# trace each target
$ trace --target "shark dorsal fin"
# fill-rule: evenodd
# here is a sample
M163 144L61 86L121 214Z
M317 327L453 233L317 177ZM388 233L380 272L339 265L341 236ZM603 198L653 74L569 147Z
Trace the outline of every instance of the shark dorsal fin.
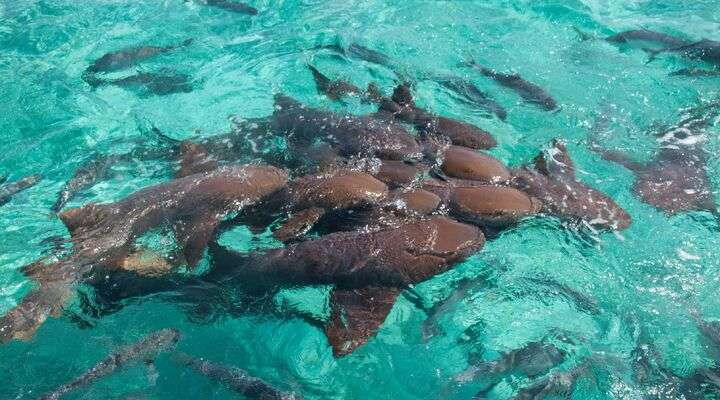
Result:
M73 238L81 228L89 228L99 224L103 220L109 217L108 206L94 203L90 203L82 207L69 209L59 214L59 217L70 233Z
M343 356L351 353L358 347L363 345L374 335L385 320L392 308L401 289L389 287L367 287L359 289L335 289L332 294L330 303L332 310L330 322L325 326L325 333L332 347L334 356Z
M562 176L575 178L575 169L574 164L570 156L564 143L559 140L555 139L546 150L541 152L533 161L536 170L541 173L549 177L558 177Z
M406 83L402 83L395 88L392 96L392 100L396 103L402 106L407 107L414 107L415 105L411 90L410 84Z

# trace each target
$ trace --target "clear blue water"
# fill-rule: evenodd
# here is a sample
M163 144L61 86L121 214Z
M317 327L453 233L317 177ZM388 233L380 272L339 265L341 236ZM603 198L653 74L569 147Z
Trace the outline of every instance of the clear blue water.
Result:
M553 137L565 139L585 182L609 194L632 214L633 226L620 234L583 235L553 219L532 219L508 231L458 267L417 287L427 306L447 298L463 277L479 278L462 296L446 304L435 318L437 334L424 339L427 315L402 295L376 337L349 357L334 359L322 331L300 320L253 314L194 324L178 306L152 298L133 303L83 329L68 316L50 319L29 342L13 342L0 347L0 399L32 399L83 372L109 352L156 329L173 326L183 331L180 350L237 366L284 389L297 391L310 399L468 399L482 387L481 381L458 385L452 379L467 368L469 354L482 348L486 360L562 329L577 340L560 370L567 370L587 356L607 360L604 368L594 366L594 379L581 380L572 397L579 399L644 399L652 390L632 382L632 354L640 330L654 341L665 367L680 377L714 364L687 310L697 306L705 319L719 320L720 226L708 213L686 213L670 217L633 197L631 173L589 151L587 135L596 135L606 146L623 150L639 160L650 159L658 147L649 131L652 125L676 123L682 110L720 95L720 79L671 77L667 74L691 64L671 56L647 64L647 54L636 48L619 48L603 41L579 41L574 26L599 36L643 26L692 38L720 38L720 9L716 0L657 1L568 0L538 1L254 1L260 15L249 17L183 0L129 1L0 0L0 172L14 179L41 172L45 179L0 208L0 313L10 309L33 286L17 269L39 258L48 245L39 243L45 237L68 234L58 219L48 216L57 192L80 164L96 153L124 153L143 141L151 124L177 139L221 134L231 128L230 116L253 117L271 114L273 93L284 92L316 107L343 108L317 93L306 64L310 61L332 76L341 76L362 86L375 81L388 93L396 77L389 69L358 60L341 60L306 49L331 42L358 43L389 55L397 69L415 77L425 73L454 74L470 79L509 109L507 122L486 117L431 81L417 81L417 103L438 113L471 122L492 132L500 143L491 153L512 166L528 161ZM91 61L114 49L143 44L170 45L194 37L193 45L139 65L140 72L171 68L193 77L193 92L151 97L113 85L92 90L80 77ZM237 395L160 357L156 384L149 383L141 366L130 368L67 396L72 399L236 399ZM114 167L114 176L88 190L68 206L117 200L142 187L171 178L171 163L139 161ZM501 70L514 71L549 90L563 107L552 115L520 102L519 98L459 64L470 57ZM327 314L326 288L285 291L274 300L279 306ZM540 277L553 279L592 299L600 311L593 316L559 294L527 280ZM720 184L720 140L715 133L705 145L715 198ZM239 227L222 239L237 248L271 244ZM528 381L517 375L506 379L490 393L491 398L509 398ZM367 106L350 105L352 112L368 112Z

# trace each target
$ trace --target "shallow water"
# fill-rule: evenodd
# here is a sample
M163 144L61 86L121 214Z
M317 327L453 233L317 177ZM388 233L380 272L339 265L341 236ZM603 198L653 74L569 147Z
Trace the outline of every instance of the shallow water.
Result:
M637 47L617 46L598 40L580 41L573 26L600 37L640 26L693 39L720 39L720 8L715 0L661 1L558 0L554 1L254 1L261 13L253 18L183 0L129 1L0 0L0 173L14 179L41 172L45 179L0 208L0 313L12 308L33 285L17 271L50 249L43 238L68 234L60 221L48 214L58 191L78 166L98 153L124 153L155 140L149 128L154 126L176 139L222 134L231 127L231 116L249 118L271 114L273 93L286 93L314 106L342 109L317 93L306 63L311 62L329 75L344 77L362 87L373 81L390 93L398 70L416 81L416 102L434 112L471 122L493 133L500 145L490 152L511 166L526 162L554 137L564 138L576 163L581 180L609 194L634 217L632 226L620 234L587 232L546 217L528 220L488 243L482 251L450 271L417 286L416 291L428 308L446 298L463 278L473 278L463 294L444 304L431 320L406 296L401 296L377 336L350 356L335 360L322 331L300 319L266 314L247 314L196 321L186 309L156 297L131 302L116 313L98 319L81 314L76 300L61 318L50 318L29 342L13 342L0 348L0 399L32 399L78 375L114 349L157 329L172 326L183 331L180 350L237 366L285 390L295 390L310 399L469 399L483 387L481 380L458 385L453 378L467 369L469 356L480 351L485 360L561 331L572 339L566 360L557 370L568 370L588 358L595 360L590 376L579 380L573 399L652 398L653 389L634 383L632 352L641 334L656 345L664 367L681 377L714 362L688 313L695 307L706 320L719 320L720 225L709 213L688 213L670 217L637 199L631 191L633 174L589 151L588 135L639 160L649 160L658 148L650 128L679 121L681 111L720 96L720 78L676 78L668 73L697 64L667 56L647 64L648 55ZM138 71L174 70L192 76L193 92L155 97L112 85L91 89L80 77L91 61L110 51L139 44L169 45L193 38L190 46L140 64ZM160 357L156 384L149 383L140 365L67 395L71 399L160 399L237 398L233 393ZM114 201L140 188L171 178L172 163L139 160L114 167L112 178L89 189L67 206ZM550 91L563 107L558 113L545 113L460 63L469 58L504 71L515 71ZM508 109L507 122L497 120L463 103L429 78L431 74L457 75L471 80ZM272 301L278 310L299 310L327 316L327 288L285 290ZM335 42L358 43L389 55L393 69L353 59L339 60L329 52L306 49ZM720 187L720 129L713 127L705 146L715 198ZM241 226L221 239L237 249L276 245L265 234L255 238ZM520 374L507 377L489 393L490 398L510 398L530 381ZM572 289L580 298L561 294L557 283ZM348 104L352 112L369 112L367 106ZM148 239L163 247L163 239Z

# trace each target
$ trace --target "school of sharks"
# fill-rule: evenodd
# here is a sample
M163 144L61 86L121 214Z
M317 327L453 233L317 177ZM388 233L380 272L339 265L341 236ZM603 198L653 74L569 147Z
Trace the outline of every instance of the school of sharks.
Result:
M417 79L432 79L490 117L504 122L509 111L466 78L395 71L396 87L384 89L372 84L365 89L343 79L334 79L310 63L306 73L313 78L318 92L341 105L349 98L374 106L376 112L359 115L309 107L285 93L274 93L274 111L269 116L240 121L228 133L195 140L175 140L156 128L148 131L148 145L127 154L98 155L77 170L57 196L51 212L64 223L70 238L50 237L57 251L21 269L35 288L0 319L0 341L28 340L48 318L58 318L81 284L93 287L94 305L89 311L103 316L118 311L127 300L160 294L169 302L197 305L196 312L211 298L228 314L273 311L240 309L221 301L227 287L240 288L245 296L263 298L283 288L332 284L329 320L305 319L324 333L335 357L346 357L373 338L400 295L414 299L414 286L453 268L506 230L529 218L559 218L566 229L619 232L638 222L608 195L577 178L573 158L562 139L552 140L524 165L511 168L486 152L497 144L492 132L461 120L445 117L415 104L413 92ZM720 100L678 111L677 124L656 133L658 150L653 160L642 163L590 140L590 150L636 174L632 191L639 199L670 216L698 210L719 216L705 162L704 135L720 115ZM132 363L149 364L161 352L173 352L174 361L250 399L301 399L303 394L274 387L238 368L172 350L183 334L170 327L152 334L109 355L90 370L40 398L57 399ZM568 355L559 344L577 341L559 334L531 343L491 361L476 360L455 382L462 385L479 377L496 383L506 374L518 372L534 380L516 394L515 399L541 399L554 396L569 397L577 380L598 360L591 357L570 371L552 372ZM167 52L181 52L194 44L191 38L179 43L117 49L91 62L80 77L91 89L107 85L130 88L150 97L192 91L191 77L166 69L113 79L107 74L126 69ZM685 60L689 66L672 74L696 77L720 76L720 42L708 39L695 40L639 28L600 39L578 30L579 41L600 40L646 52L649 58L676 57ZM109 177L113 166L136 158L174 160L174 180L144 188L114 203L65 207L78 194ZM651 341L644 341L637 346L635 379L639 385L662 385L665 391L652 398L717 398L720 394L720 368L703 368L681 378L658 365ZM544 112L562 113L562 100L552 97L552 88L543 88L521 77L469 59L462 66ZM270 229L283 248L243 252L219 244L218 235L240 224L257 233ZM391 57L357 43L342 45L332 43L306 49L394 68ZM171 258L156 254L136 242L143 234L161 227L171 230L178 248ZM43 179L40 174L9 181L1 176L0 206ZM720 349L720 327L693 311L691 316L702 336ZM251 18L260 11L248 5L228 0L207 0L206 5ZM598 312L592 300L560 284L552 288L588 313ZM259 153L254 150L280 140L287 145L282 151ZM443 301L428 309L427 328L443 309ZM207 254L211 266L200 274L194 270ZM450 297L465 294L462 284ZM484 399L492 385L474 397ZM256 160L245 163L250 153Z

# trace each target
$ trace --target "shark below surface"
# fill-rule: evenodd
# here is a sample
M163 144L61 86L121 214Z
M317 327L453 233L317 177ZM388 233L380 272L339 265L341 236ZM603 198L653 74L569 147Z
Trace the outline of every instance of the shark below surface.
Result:
M137 63L162 54L170 52L182 47L188 46L193 43L193 39L188 39L179 44L166 46L150 46L130 47L108 53L93 62L86 70L85 76L87 76L101 72L111 72L121 70L137 64Z
M623 230L629 227L631 223L631 216L607 195L581 182L576 178L574 164L564 144L558 140L554 140L545 152L541 152L535 159L532 166L525 166L512 170L513 177L511 185L538 199L542 202L542 212L567 220L578 221L592 229L600 229Z
M422 282L449 269L453 265L482 248L486 239L479 229L444 217L432 217L426 220L411 222L377 231L339 232L269 251L264 254L245 255L211 243L210 248L214 267L207 276L214 281L227 281L250 282L255 287L297 286L323 284L335 284L330 303L332 308L330 321L325 327L325 332L336 356L348 354L369 340L384 321L401 291L410 285Z
M224 365L207 360L203 358L196 358L183 353L177 353L175 359L181 364L187 366L196 372L222 384L234 392L238 393L248 399L255 400L301 400L303 397L294 393L283 392L271 386L262 380L250 375L245 371L239 368Z
M41 175L37 174L35 175L27 176L17 181L9 183L4 183L7 177L2 177L0 184L0 206L4 205L10 201L14 195L35 185L42 179Z
M93 382L129 365L138 362L152 363L159 353L170 350L173 348L180 338L180 331L170 328L160 330L152 333L136 342L113 353L101 361L73 380L42 396L40 400L58 400L64 395L80 387L89 385Z
M439 135L448 138L453 144L474 149L488 149L496 146L497 142L490 133L471 124L461 121L433 114L419 107L415 104L409 84L403 83L395 88L391 98L380 98L379 113L385 113L399 120L413 125L422 135Z
M720 67L720 42L708 39L702 39L704 40L680 46L656 50L648 50L652 59L656 57L657 55L666 53L677 54L687 59L694 60L703 61Z
M163 96L178 93L188 93L192 91L191 76L184 74L179 74L171 70L166 70L158 73L150 72L144 72L117 79L99 78L95 76L85 78L86 82L91 86L95 88L107 85L112 85L124 88L135 90L141 94Z
M636 173L633 191L642 201L653 206L669 215L690 211L708 211L717 214L717 204L713 196L707 169L705 153L702 145L706 138L703 131L711 118L707 116L690 116L672 128L659 134L656 141L660 144L660 150L650 162L642 163L631 160L628 156L622 153L603 149L597 144L593 144L593 150L597 152L606 160L617 163Z
M14 338L27 338L42 324L49 315L58 315L68 298L72 295L74 286L99 268L112 270L122 267L123 262L134 252L132 247L134 240L149 230L165 225L171 225L178 244L186 261L192 269L200 260L208 242L212 239L215 229L223 218L275 192L286 184L287 174L273 166L245 166L225 167L212 172L193 175L143 189L113 204L89 204L79 208L66 210L59 216L70 232L73 245L72 254L47 266L41 261L26 266L22 271L38 283L38 287L32 291L0 320L0 341L4 342Z
M612 43L625 43L638 41L639 42L648 42L658 44L668 48L678 47L688 45L690 42L684 39L663 33L645 29L632 30L624 31L608 37L605 40Z
M395 122L369 116L346 115L310 108L287 96L275 95L275 111L270 118L270 124L276 132L284 134L292 141L309 146L317 137L335 146L343 156L373 156L389 160L398 160L411 161L416 160L422 156L420 146L412 135L401 125Z
M511 74L501 73L478 64L474 61L470 61L469 65L485 76L491 78L499 84L514 91L527 102L535 105L547 111L552 111L557 109L558 105L555 99L544 89L539 86L524 79L518 74Z
M254 15L258 15L258 10L255 8L245 3L241 2L237 2L226 0L205 0L206 5L241 14Z

